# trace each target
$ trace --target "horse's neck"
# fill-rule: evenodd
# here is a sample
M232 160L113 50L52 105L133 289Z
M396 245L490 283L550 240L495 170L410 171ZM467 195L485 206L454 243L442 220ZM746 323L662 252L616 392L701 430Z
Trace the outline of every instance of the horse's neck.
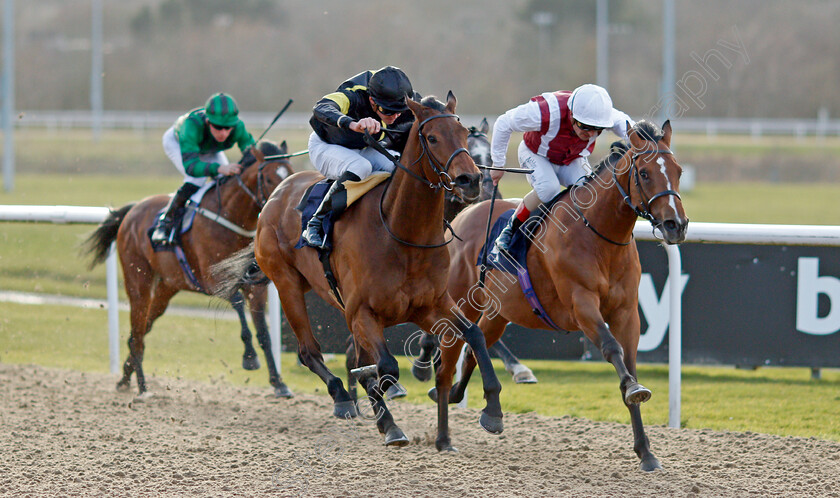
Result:
M433 189L427 184L398 168L394 174L383 202L383 209L389 228L397 237L415 244L437 244L443 241L444 194L440 189ZM424 179L423 168L424 158L415 165L419 152L409 153L408 145L403 156L403 164L417 175Z
M205 197L212 196L214 199L213 203L217 211L220 215L228 220L249 230L255 228L259 212L256 203L238 183L232 178L221 185L217 184L214 190L209 191ZM216 206L219 197L219 191L221 194L221 206ZM243 181L252 192L256 190L243 180Z
M606 166L587 182L586 187L577 187L577 189L586 189L590 192L572 191L572 195L577 195L577 204L590 224L598 233L615 242L625 242L630 239L634 228L637 215L625 202L616 184L617 181L623 190L629 193L628 181L629 177L629 170L617 176L613 175L613 167ZM594 194L595 198L593 203L588 197Z

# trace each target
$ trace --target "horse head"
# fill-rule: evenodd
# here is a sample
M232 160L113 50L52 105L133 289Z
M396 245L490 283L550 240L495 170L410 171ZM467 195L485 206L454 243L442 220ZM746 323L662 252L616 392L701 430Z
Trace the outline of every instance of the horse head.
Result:
M286 155L288 150L287 144L284 140L280 145L268 140L261 140L244 156L241 162L243 168L240 174L241 183L260 207L264 205L274 188L294 171Z
M407 98L406 102L416 118L417 144L413 132L406 149L413 146L420 149L417 161L425 157L422 168L424 177L432 184L454 192L462 198L474 198L479 196L481 175L467 149L468 130L461 124L455 114L456 99L451 90L447 96L447 102L445 106L433 97L426 97L420 104Z
M661 233L665 242L669 244L678 244L684 241L689 220L685 214L679 192L679 182L682 170L670 148L672 129L669 121L665 122L661 129L654 124L643 120L628 130L631 149L625 157L630 159L626 164L628 176L627 183L629 199L625 199L637 214L649 220Z

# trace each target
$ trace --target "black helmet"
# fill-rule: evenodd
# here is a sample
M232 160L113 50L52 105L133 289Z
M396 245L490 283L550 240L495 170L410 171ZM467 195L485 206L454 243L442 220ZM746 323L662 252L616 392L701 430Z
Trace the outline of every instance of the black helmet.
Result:
M412 86L407 76L401 69L391 66L385 66L374 73L370 78L368 86L369 93L376 104L389 111L402 112L408 110L404 100L406 96L413 97L413 91Z

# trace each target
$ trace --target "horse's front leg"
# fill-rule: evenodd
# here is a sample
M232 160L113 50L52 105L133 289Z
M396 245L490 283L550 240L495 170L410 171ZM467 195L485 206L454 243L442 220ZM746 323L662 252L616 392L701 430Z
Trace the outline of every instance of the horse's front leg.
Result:
M398 385L399 367L396 359L389 351L385 342L383 332L384 328L380 320L369 309L361 309L348 316L348 322L354 335L355 344L356 364L359 382L366 391L372 407L378 430L385 436L385 446L404 446L408 444L408 439L400 428L396 424L384 400L385 394L389 388ZM375 369L364 368L375 364Z
M436 354L438 350L438 342L432 334L423 332L420 339L420 354L412 363L411 371L414 377L418 380L425 382L432 378L433 371L432 366L439 367L440 360L439 355Z
M460 338L467 342L474 354L481 373L486 403L480 419L481 426L490 433L498 434L503 431L503 416L500 404L499 396L501 385L496 375L488 352L483 334L477 325L467 320L457 309L454 302L447 294L442 306L438 307L438 311L430 315L417 323L424 329L439 336L442 347L450 347ZM439 385L439 406L444 397L448 399L448 385L447 396L440 396L441 390Z
M635 360L640 331L640 324L637 308L617 313L611 317L613 322L619 324L614 335L609 326L603 319L597 306L598 300L592 293L574 301L579 324L587 336L600 350L605 359L613 365L620 379L620 389L623 401L630 413L634 436L634 450L641 460L640 466L643 471L652 471L662 468L660 463L650 450L649 443L643 427L639 404L651 398L651 392L637 381L635 374Z

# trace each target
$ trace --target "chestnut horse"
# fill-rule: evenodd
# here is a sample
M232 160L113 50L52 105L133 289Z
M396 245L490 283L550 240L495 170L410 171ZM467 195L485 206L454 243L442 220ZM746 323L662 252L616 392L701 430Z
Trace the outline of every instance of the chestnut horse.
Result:
M538 228L527 222L522 228L533 242L526 261L536 295L553 323L563 330L581 330L601 351L605 359L613 365L619 377L622 400L629 410L634 436L634 450L641 460L641 470L652 471L662 466L651 452L642 421L639 404L648 400L652 393L636 381L636 356L640 333L638 296L641 268L633 231L638 216L648 218L667 244L678 244L684 240L688 222L678 192L681 169L670 149L672 129L667 120L661 130L650 122L642 121L628 131L631 148L604 161L583 185L573 187L559 198ZM485 293L469 292L477 285L480 268L475 265L485 241L485 227L490 204L485 202L469 208L455 218L454 227L463 240L451 244L452 267L449 276L449 290L454 300L473 298L462 309L469 320L477 320L489 346L497 341L511 322L530 328L543 329L547 326L533 311L514 276L494 270L489 271ZM454 403L461 400L475 362L470 355L461 380L449 389L462 342L442 345L442 366L438 374L437 397ZM503 201L496 204L495 217L516 205ZM498 312L480 314L491 301Z
M268 141L260 141L254 153L255 157L248 153L243 160L243 170L238 176L220 178L205 194L199 207L206 215L196 214L192 228L181 237L181 246L199 287L187 278L173 251L155 252L147 233L168 201L167 195L155 195L113 211L85 243L86 252L93 255L92 267L104 261L109 252L111 244L115 239L123 271L124 284L130 305L131 334L128 343L130 353L123 366L123 376L116 386L120 390L128 390L132 373L136 373L139 394L143 395L147 390L142 364L145 337L150 331L155 320L163 314L172 298L181 290L209 293L215 285L209 267L250 243L260 210L275 187L294 171L285 157L265 162L262 156L287 154L285 141L280 146ZM244 288L259 343L264 352L270 381L277 397L289 397L293 394L283 382L276 369L264 313L267 293L266 284L257 284ZM244 299L242 293L238 292L229 299L239 316L241 325L241 337L245 346L242 365L247 369L258 369L259 363L244 314ZM223 225L225 219L232 224L232 229ZM223 219L220 223L214 220L217 215Z
M415 118L401 160L390 179L379 185L349 207L336 222L333 233L334 246L330 260L344 306L337 299L328 285L318 251L309 247L294 249L301 235L301 214L295 209L307 189L324 177L313 171L300 172L288 178L275 190L260 216L254 250L259 267L277 286L285 316L298 339L300 361L323 380L334 402L333 414L340 418L356 416L356 407L342 382L326 366L308 318L304 295L310 288L331 305L343 311L356 345L357 368L364 366L358 381L368 393L377 425L386 445L403 446L409 441L395 423L382 396L399 378L398 362L389 351L383 336L384 327L411 321L427 332L463 337L477 355L487 402L479 421L488 432L501 433L503 426L499 394L501 386L494 372L482 335L474 323L466 321L446 289L449 261L444 225L444 191L455 188L468 197L478 195L480 173L466 150L467 130L454 114L456 99L450 91L445 105L428 96L420 103L405 99ZM238 272L248 265L247 258L239 262L233 257L229 268L219 268L235 286ZM438 449L452 449L448 439L436 441ZM439 419L439 424L447 425L447 419ZM448 414L445 404L440 414Z

